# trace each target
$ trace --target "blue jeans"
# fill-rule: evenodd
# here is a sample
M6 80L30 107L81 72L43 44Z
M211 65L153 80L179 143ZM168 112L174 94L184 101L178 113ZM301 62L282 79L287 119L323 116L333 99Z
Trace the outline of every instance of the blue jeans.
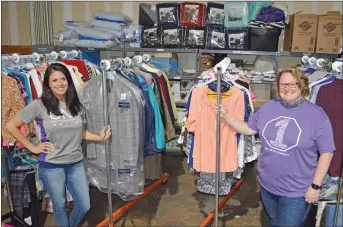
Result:
M260 188L262 201L265 209L269 216L270 222L270 227L299 227L303 226L305 220L309 209L309 204L305 201L305 197L292 198L279 196L269 192L261 186Z
M90 209L90 204L89 189L86 177L84 165L82 161L74 164L64 165L63 167L45 168L39 167L39 175L40 179L44 185L52 201L54 214L54 218L56 223L59 227L74 227L78 226L86 214ZM66 186L69 191L73 199L74 203L74 208L68 220L68 216L66 210Z

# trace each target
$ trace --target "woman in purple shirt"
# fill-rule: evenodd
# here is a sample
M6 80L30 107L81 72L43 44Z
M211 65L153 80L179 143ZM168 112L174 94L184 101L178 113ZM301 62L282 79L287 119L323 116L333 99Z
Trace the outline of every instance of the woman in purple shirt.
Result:
M270 226L302 226L308 210L309 204L318 201L323 179L328 170L335 148L331 123L322 108L304 99L309 93L308 78L298 69L285 69L279 73L275 81L274 92L276 98L262 106L247 123L238 120L229 115L223 106L216 107L216 112L220 112L222 118L236 131L245 135L254 135L259 133L262 144L261 153L258 163L258 176L260 184L262 201L270 219Z

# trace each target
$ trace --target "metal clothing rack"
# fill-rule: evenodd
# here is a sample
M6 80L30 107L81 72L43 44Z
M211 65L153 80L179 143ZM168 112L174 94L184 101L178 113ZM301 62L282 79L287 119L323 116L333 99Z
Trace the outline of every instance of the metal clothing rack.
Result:
M3 168L5 181L5 185L8 196L8 199L10 211L7 213L1 216L1 219L2 221L11 218L12 222L15 220L17 222L26 227L30 227L24 220L17 215L14 209L13 203L11 185L10 187L9 181L8 168L6 162L5 155L3 149L1 149L1 157Z
M79 51L103 51L120 52L123 58L127 56L127 52L132 52L136 53L145 52L151 52L182 53L192 53L196 54L195 63L196 73L199 74L200 70L200 56L204 53L235 55L250 55L273 56L275 57L275 70L277 73L280 69L280 57L294 57L313 56L317 58L325 58L332 59L337 58L337 54L326 54L278 51L274 52L259 51L231 50L194 49L182 49L160 48L130 48L122 47L109 49L103 48L79 48L63 46L54 47L52 46L44 46L40 45L38 46L33 46L33 50L36 50L38 53L53 49L73 50L76 49ZM202 222L200 226L208 226L214 218L215 220L215 226L218 226L218 218L220 215L219 211L238 189L241 185L243 181L237 181L230 193L219 203L218 189L219 175L219 169L220 153L218 151L220 144L220 131L218 128L220 125L220 116L218 113L217 118L217 129L216 152L216 199L216 205L215 210L211 212L209 216ZM167 181L168 175L164 174L157 182L145 190L145 192L136 199L129 202L112 214L111 192L108 196L109 202L109 212L110 216L96 226L113 226L113 220L121 215L151 191L159 185ZM110 62L102 61L101 68L103 75L103 84L105 90L106 88L106 81L105 76L106 72L110 67ZM220 104L221 97L219 92L217 91L217 104ZM272 89L273 83L267 82L257 83L260 84L270 84ZM339 207L336 208L335 223L337 220L338 211ZM217 89L220 88L220 80L218 80ZM108 99L104 91L104 101ZM105 147L107 155L110 155L107 148ZM221 78L221 67L218 72ZM109 178L109 170L107 168L108 180ZM340 187L342 187L342 178L340 181ZM107 162L106 165L109 169L109 164ZM338 202L336 206L340 206Z
M108 141L105 141L106 166L107 175L108 203L108 209L109 217L106 218L97 225L97 227L113 227L113 221L125 213L130 208L147 195L157 187L162 184L166 183L169 176L167 173L162 174L161 178L145 189L143 194L139 195L136 199L130 201L120 208L114 212L112 206L112 186L110 181L111 177L110 175L111 173L110 163L111 157L111 153L109 149ZM106 104L108 99L107 84L106 77L107 79L107 72L111 67L111 62L108 60L102 60L100 63L100 67L102 74L102 82L103 96L103 100L105 104L104 107L105 131L107 131L108 123L108 118L109 112Z
M338 192L336 204L334 220L334 227L338 227L337 225L339 212L341 201L343 186L343 169L342 167L341 172L339 182Z

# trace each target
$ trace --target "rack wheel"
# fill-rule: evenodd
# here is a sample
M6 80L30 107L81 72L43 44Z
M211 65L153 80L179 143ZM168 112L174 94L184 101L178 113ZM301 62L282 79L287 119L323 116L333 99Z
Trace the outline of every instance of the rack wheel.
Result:
M111 68L111 64L110 61L106 60L102 60L100 63L101 68L105 70L106 71L110 69Z
M66 51L62 51L61 50L60 55L62 59L66 59L67 57L67 52Z
M301 60L303 64L307 64L309 61L309 56L305 55L304 55Z
M316 63L317 67L322 68L324 67L325 59L321 58L320 58L316 60L318 61Z
M149 62L151 60L151 56L148 54L144 54L142 58L143 61L145 62Z
M127 57L124 59L124 62L125 66L129 67L130 65L131 67L132 62L131 58Z
M12 56L13 61L16 63L18 63L20 59L20 56L16 53L15 52Z
M335 71L340 73L341 71L342 73L342 62L336 61L332 64L332 69Z
M318 60L314 57L311 57L309 60L309 64L313 66L316 65L317 61Z
M71 53L74 58L77 58L79 54L79 51L75 50L72 50Z
M161 183L164 185L166 185L168 182L168 180L166 180Z
M33 59L38 62L40 59L40 55L36 52L35 52L31 55L35 58Z

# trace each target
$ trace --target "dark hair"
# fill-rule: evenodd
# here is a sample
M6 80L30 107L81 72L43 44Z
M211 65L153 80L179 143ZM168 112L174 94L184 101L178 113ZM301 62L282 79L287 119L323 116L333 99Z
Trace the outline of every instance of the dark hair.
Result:
M68 84L68 88L66 94L66 105L68 109L72 116L77 116L80 112L82 108L82 104L79 100L71 75L67 67L62 64L58 63L54 63L49 65L45 72L43 83L43 90L41 98L42 101L47 110L48 114L52 113L57 116L63 115L59 109L59 101L57 97L53 94L50 88L49 83L52 72L58 71L64 74L67 80Z

